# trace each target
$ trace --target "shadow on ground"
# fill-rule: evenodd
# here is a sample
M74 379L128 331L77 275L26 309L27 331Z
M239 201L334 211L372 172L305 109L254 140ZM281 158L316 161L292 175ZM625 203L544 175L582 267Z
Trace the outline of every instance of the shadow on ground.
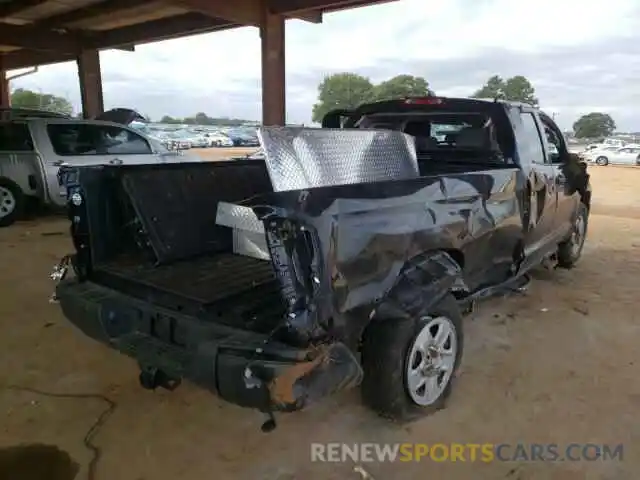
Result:
M4 448L0 448L0 479L7 480L74 480L79 470L79 464L73 460L68 453L53 445L37 444L24 444Z

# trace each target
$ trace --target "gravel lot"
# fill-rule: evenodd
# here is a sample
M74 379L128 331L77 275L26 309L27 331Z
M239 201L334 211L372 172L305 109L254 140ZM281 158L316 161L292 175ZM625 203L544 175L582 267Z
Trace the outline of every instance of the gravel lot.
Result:
M357 479L352 464L311 464L309 442L415 442L438 443L595 442L626 443L623 462L513 463L448 463L374 464L364 466L376 480L399 480L415 478L541 480L640 479L640 391L638 349L640 342L640 311L637 286L640 275L640 168L593 167L594 205L588 241L581 264L573 271L539 272L526 295L488 300L466 322L466 348L462 372L447 410L409 426L398 427L377 418L358 403L358 392L349 392L297 414L280 416L278 429L267 437L259 430L261 415L229 405L187 383L173 393L143 391L138 385L136 363L89 340L67 323L56 306L47 302L53 286L48 276L53 264L70 249L66 221L54 217L25 222L0 230L0 353L0 386L16 384L54 392L103 394L118 405L93 440L102 450L96 478L125 480L280 479ZM3 388L0 392L0 410L3 415L0 446L39 442L57 445L81 465L80 479L85 477L92 453L83 446L83 437L106 405L97 399L52 398Z

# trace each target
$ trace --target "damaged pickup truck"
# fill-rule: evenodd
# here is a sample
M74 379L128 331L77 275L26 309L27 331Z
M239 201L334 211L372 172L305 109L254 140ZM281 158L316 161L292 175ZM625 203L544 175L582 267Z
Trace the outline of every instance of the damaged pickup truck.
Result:
M579 260L586 235L591 193L586 166L569 154L560 130L548 116L529 106L504 102L430 97L367 104L354 111L328 114L323 129L263 127L259 132L266 159L174 164L67 167L61 171L60 180L68 189L69 215L75 251L55 267L56 297L66 317L88 336L138 360L141 385L174 389L183 378L197 383L230 402L267 413L265 431L275 426L273 412L297 410L323 397L361 384L363 401L384 416L407 421L443 408L463 352L463 313L473 301L526 279L527 271L543 263L570 269Z

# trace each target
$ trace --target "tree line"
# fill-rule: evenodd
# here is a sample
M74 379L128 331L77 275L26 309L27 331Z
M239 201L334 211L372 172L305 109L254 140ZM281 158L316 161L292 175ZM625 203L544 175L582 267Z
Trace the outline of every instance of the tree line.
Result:
M27 108L51 111L74 116L74 109L72 103L67 99L63 97L48 93L43 93L21 88L16 88L11 95L11 106L18 108ZM202 111L191 117L180 118L166 115L159 120L160 123L175 124L209 125L224 126L235 126L253 122L248 120L224 117L210 117ZM75 112L75 118L82 118L82 112ZM150 117L143 114L147 121L153 121Z
M223 117L209 117L205 112L200 112L191 117L179 118L173 117L166 115L159 120L159 123L168 124L204 125L217 126L236 126L254 122L242 119Z
M353 73L344 72L328 76L318 85L318 100L312 109L312 120L319 123L325 114L334 109L353 109L365 103L389 99L434 94L425 78L408 75L399 75L377 85L373 84L369 78ZM539 102L532 84L525 76L517 75L509 78L493 75L478 89L470 94L470 98L483 98L500 99L525 103L538 107ZM610 136L617 128L612 116L603 112L592 112L579 118L573 125L575 138L597 138Z
M377 84L372 83L370 79L355 73L344 72L331 75L323 79L318 88L318 101L312 106L312 118L314 122L320 122L326 113L334 109L353 109L364 103L416 96L424 96L434 94L425 78L411 75L399 75ZM535 94L535 88L526 77L519 75L505 79L498 75L493 75L483 85L469 96L473 98L497 98L539 106L539 101ZM73 106L69 100L57 95L18 88L11 93L11 105L15 107L43 109L73 115L74 111ZM573 126L575 138L600 138L610 136L616 129L615 120L606 112L591 112L577 119ZM202 111L190 117L180 118L165 115L159 121L160 123L226 126L235 126L254 122L242 119L223 117L211 117Z

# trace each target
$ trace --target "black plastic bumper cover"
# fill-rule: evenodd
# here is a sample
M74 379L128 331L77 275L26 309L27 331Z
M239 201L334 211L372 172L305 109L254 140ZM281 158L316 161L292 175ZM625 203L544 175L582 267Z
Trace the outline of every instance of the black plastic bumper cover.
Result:
M245 407L256 408L263 411L291 411L300 409L313 401L359 384L362 378L362 369L352 352L343 344L338 342L307 349L294 348L281 343L270 341L263 335L214 324L154 306L93 283L73 279L60 282L55 291L64 315L86 335L137 360L142 368L154 368L175 379L187 379L217 394L226 401Z

